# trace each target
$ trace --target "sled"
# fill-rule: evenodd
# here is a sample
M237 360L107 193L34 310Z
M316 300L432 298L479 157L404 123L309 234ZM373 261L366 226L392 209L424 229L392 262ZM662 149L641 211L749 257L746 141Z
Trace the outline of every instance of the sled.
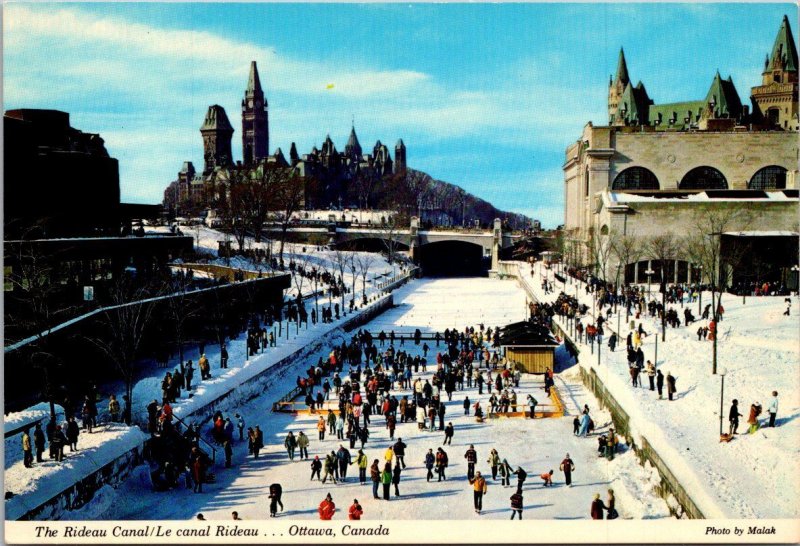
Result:
M727 443L731 441L734 437L733 435L729 434L721 434L720 437L720 443Z

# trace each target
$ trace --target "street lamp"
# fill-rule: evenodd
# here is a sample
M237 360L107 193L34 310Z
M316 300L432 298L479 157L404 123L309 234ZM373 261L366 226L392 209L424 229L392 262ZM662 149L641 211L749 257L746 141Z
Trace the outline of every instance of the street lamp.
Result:
M702 279L703 281L702 273L703 265L698 265L697 267L699 271L698 286L698 317L701 316L702 310Z
M723 433L723 421L724 413L723 415L724 393L724 379L727 372L726 367L722 367L718 369L718 373L721 378L721 384L720 407L719 417L720 421L720 437Z
M656 272L649 268L644 272L647 276L648 280L648 302L650 298L651 277Z

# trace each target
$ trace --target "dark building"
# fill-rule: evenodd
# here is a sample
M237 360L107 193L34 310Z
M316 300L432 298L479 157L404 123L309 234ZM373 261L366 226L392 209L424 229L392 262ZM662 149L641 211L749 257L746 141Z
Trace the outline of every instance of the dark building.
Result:
M262 90L256 63L252 60L248 83L242 103L243 157L244 165L255 165L268 156L269 142L268 107L267 101Z
M4 118L4 226L6 239L41 237L77 237L119 234L121 210L117 159L109 157L102 138L98 134L85 133L71 127L68 113L52 110L19 109L6 111Z
M200 129L203 141L205 166L202 174L207 175L213 172L218 167L223 168L232 165L232 154L231 141L234 130L223 107L216 105L211 105L208 110L203 124Z
M32 293L38 284L52 307L54 320L71 318L60 311L79 305L84 298L84 288L89 287L96 292L95 299L101 302L105 287L130 267L143 276L162 270L168 260L192 251L192 238L172 235L145 236L142 229L132 229L133 219L159 218L162 211L161 205L120 204L120 187L117 160L109 156L102 139L98 134L85 133L70 126L68 114L60 111L22 109L6 111L4 118L4 190L4 251L6 340L24 333L31 309L30 299L42 296Z

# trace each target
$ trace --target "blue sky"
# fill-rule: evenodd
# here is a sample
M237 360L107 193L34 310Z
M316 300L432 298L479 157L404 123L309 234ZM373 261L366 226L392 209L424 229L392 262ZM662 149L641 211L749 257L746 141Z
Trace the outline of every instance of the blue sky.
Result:
M101 134L111 155L119 159L122 197L129 202L160 202L163 190L187 159L202 170L202 142L198 131L209 104L224 106L234 127L234 157L241 158L240 105L250 61L256 59L270 108L270 152L281 146L286 154L293 140L301 154L322 143L328 132L339 149L344 147L353 117L362 147L370 150L377 139L393 147L399 137L406 143L409 166L456 184L506 210L523 212L554 228L563 218L562 166L565 147L578 138L585 123L605 124L608 77L615 71L619 48L624 45L631 79L642 80L656 103L703 98L718 68L725 78L730 74L745 104L749 103L749 88L760 83L764 57L770 50L784 13L794 22L798 11L790 4L139 4L6 4L4 12L4 108L53 108L70 112L73 127Z

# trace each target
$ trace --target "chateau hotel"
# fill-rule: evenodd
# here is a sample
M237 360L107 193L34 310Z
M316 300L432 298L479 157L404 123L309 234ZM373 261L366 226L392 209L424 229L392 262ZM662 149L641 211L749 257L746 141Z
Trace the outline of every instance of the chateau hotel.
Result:
M737 271L725 271L721 280L729 285L742 281L765 280L784 282L791 288L797 289L797 274L790 269L798 263L798 186L798 56L788 19L785 15L772 48L765 61L760 84L750 88L750 107L743 105L731 78L715 74L705 97L698 100L667 104L654 104L643 83L632 84L623 50L620 54L616 74L609 83L608 106L609 117L607 126L586 125L579 140L567 148L564 172L566 252L575 262L588 263L587 249L594 236L602 237L635 236L644 243L651 236L671 231L677 236L689 235L704 211L745 209L751 213L751 221L721 234L723 245L742 243L750 250ZM698 278L698 272L688 262L686 249L679 248L668 268L668 282L684 282ZM647 282L646 272L653 264L643 256L637 263L623 265L627 282ZM745 269L758 261L760 280ZM609 271L616 271L617 265L612 256Z

